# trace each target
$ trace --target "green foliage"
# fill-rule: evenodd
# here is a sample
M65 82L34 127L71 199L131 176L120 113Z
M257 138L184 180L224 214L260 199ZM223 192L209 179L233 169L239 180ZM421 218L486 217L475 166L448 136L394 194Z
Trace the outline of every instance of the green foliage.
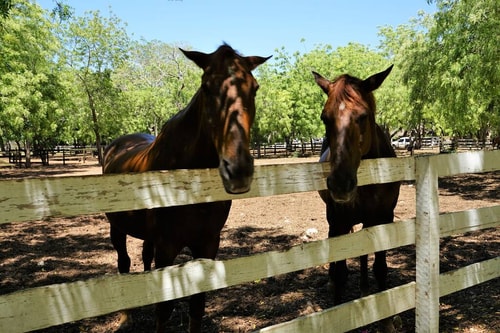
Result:
M9 14L9 12L12 6L12 1L10 0L0 0L0 16L4 18L6 18Z
M0 141L0 147L10 139L30 146L48 147L60 142L88 144L106 142L129 132L149 132L156 134L167 119L187 105L199 87L201 71L179 51L178 46L189 49L187 45L168 44L158 41L131 41L124 28L125 24L111 12L106 17L94 10L76 18L71 7L63 1L56 1L54 10L47 12L29 0L13 0L0 3ZM324 128L320 116L326 97L315 83L311 71L315 70L331 80L343 73L365 78L394 64L394 69L384 83L375 93L377 101L377 121L392 133L400 129L425 134L428 130L447 135L475 135L482 139L488 132L500 134L499 89L500 83L499 52L500 10L496 0L436 0L437 13L433 16L422 13L404 25L380 28L381 45L376 51L355 42L335 49L330 45L318 45L307 53L289 53L284 47L277 49L272 59L258 68L254 74L260 86L256 99L257 113L252 132L252 141L276 142L323 137Z
M424 105L428 106L416 92L417 90L421 92L427 81L428 76L428 72L424 71L418 72L410 72L411 63L420 61L421 55L416 53L421 51L426 39L426 29L422 28L430 18L421 13L419 18L411 20L410 23L396 27L382 27L379 32L379 36L383 37L380 47L384 55L390 58L395 65L395 68L381 88L382 96L391 98L393 110L390 121L388 121L393 129L403 129L407 131L414 131L419 129L423 122L427 122L430 120L423 116ZM387 95L385 93L388 89L392 92ZM427 112L429 115L433 112Z
M201 70L181 53L178 47L158 41L142 41L133 43L129 59L121 64L123 65L115 71L114 81L119 82L120 89L128 101L129 122L126 124L128 132L140 131L157 133L161 128L164 122L187 105L199 86L201 74ZM185 50L187 46L181 45Z
M112 82L111 73L127 59L130 40L120 19L110 12L109 17L104 17L97 11L85 12L84 17L65 17L66 21L61 22L62 29L60 35L63 47L61 58L71 69L70 73L76 77L74 81L79 89L74 96L87 102L76 102L80 107L74 110L88 115L97 148L100 162L102 152L101 147L102 137L111 138L116 132L116 125L122 122L124 114L118 107L126 104L121 102L122 96ZM74 128L81 128L77 124L73 124ZM80 119L84 118L83 114Z
M500 45L500 7L497 0L481 0L475 1L466 0L462 1L437 1L439 11L435 17L436 23L429 31L430 42L427 46L430 60L436 60L433 64L433 71L439 79L435 79L430 82L430 90L434 89L439 92L436 99L449 122L449 126L455 133L463 135L474 134L482 129L491 127L500 128L500 114L498 110L500 103L500 97L498 93L500 85L500 53L498 45Z
M305 54L296 53L289 55L284 48L277 50L273 62L259 67L258 78L261 88L257 96L257 104L258 110L256 123L254 127L254 140L275 142L280 141L289 141L293 139L301 139L307 141L311 138L316 138L324 136L324 128L320 118L320 114L326 99L323 92L316 84L313 78L312 71L316 71L327 77L333 79L339 75L346 73L363 78L367 77L388 67L389 63L379 53L372 51L360 44L351 43L344 47L340 47L334 50L331 45L319 45L313 50ZM383 99L380 103L382 110L391 110L385 105L391 100Z
M54 144L54 140L63 130L65 121L62 116L62 106L64 99L64 89L59 80L56 67L52 61L55 55L58 46L57 41L51 33L51 24L46 18L41 8L28 1L17 1L12 3L9 15L4 21L0 34L0 43L2 47L0 59L0 135L4 142L10 140L21 142L27 148L34 146L41 148L45 148Z
M477 135L481 140L488 130L495 132L500 123L500 116L498 111L499 99L498 95L500 72L498 61L500 55L498 47L500 40L498 33L500 26L500 9L496 0L483 0L477 1L465 0L463 1L437 1L438 12L432 17L423 15L410 26L399 27L396 31L386 28L384 33L388 41L385 46L393 50L403 65L403 81L408 88L411 112L408 118L413 126L424 125L431 126L441 134L465 136Z

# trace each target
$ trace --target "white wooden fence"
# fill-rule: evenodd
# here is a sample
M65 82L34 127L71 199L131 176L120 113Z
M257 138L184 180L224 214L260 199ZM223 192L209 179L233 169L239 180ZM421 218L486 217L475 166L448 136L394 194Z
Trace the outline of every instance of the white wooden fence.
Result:
M416 180L417 213L415 219L370 228L345 236L303 244L282 252L270 252L224 261L199 260L150 272L105 276L82 281L39 287L0 296L0 332L20 332L38 329L167 300L180 298L204 291L214 290L323 264L329 262L416 243L416 281L319 312L259 330L265 332L341 332L359 327L409 309L416 308L416 332L438 332L440 297L500 276L500 257L467 266L451 272L439 275L439 237L500 225L500 206L439 215L437 177L465 173L500 170L500 151L490 151L408 158L368 160L362 163L358 176L360 185L403 180ZM216 170L184 170L115 175L12 180L0 182L0 223L36 220L50 216L70 216L100 212L147 208L231 199L267 196L324 189L328 165L316 163L256 166L252 190L245 194L236 196L225 193Z

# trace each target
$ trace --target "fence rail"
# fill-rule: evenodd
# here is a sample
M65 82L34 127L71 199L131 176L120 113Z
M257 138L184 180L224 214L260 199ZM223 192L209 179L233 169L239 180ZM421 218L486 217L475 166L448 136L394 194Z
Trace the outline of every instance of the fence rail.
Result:
M81 281L34 288L0 296L0 331L20 332L38 329L130 308L183 297L203 291L214 290L372 252L416 243L417 259L417 277L415 282L401 286L317 313L259 330L263 332L326 332L352 329L415 307L417 332L437 332L439 317L438 297L500 276L499 257L440 275L436 268L439 258L439 237L500 225L500 206L439 215L437 195L437 177L466 173L495 171L500 169L500 151L490 151L393 159L364 160L359 171L359 185L402 180L416 180L417 214L415 219L364 229L359 232L340 237L303 244L282 252L270 252L225 261L199 260L150 272L108 276ZM134 174L15 180L0 181L0 201L0 223L34 220L50 216L70 216L92 213L156 207L320 190L325 188L326 164L306 163L281 165L257 166L251 192L243 195L231 195L224 192L216 169L163 171ZM339 316L339 313L351 312L375 303L371 311L363 311L364 316ZM104 194L110 200L101 200Z

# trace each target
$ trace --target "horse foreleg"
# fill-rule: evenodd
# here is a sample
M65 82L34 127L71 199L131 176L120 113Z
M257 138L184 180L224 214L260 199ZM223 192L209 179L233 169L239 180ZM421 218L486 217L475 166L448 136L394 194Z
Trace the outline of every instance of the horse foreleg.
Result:
M127 251L126 239L127 235L118 229L111 225L110 232L110 236L112 244L117 253L118 271L121 273L129 273L130 269L131 261Z
M386 251L380 251L375 253L375 258L374 262L373 267L374 274L377 282L378 290L381 291L386 290L387 288L386 280L387 278L388 269L386 261Z
M331 262L329 266L329 274L328 291L332 293L335 305L342 303L343 292L347 283L348 271L346 259L335 262ZM329 226L328 237L330 238L335 237L349 233L350 229L349 223L345 223L345 217L341 217L336 221L335 219L336 215L333 202L327 205L327 219Z
M346 260L343 260L335 262L331 262L329 268L329 278L328 290L333 294L334 304L337 305L342 303L342 298L346 283L347 282L348 272Z
M363 297L369 295L369 291L368 272L368 255L362 255L364 256L360 256L360 288L361 294Z
M173 311L174 307L174 301L164 301L156 304L156 332L159 333L167 332L168 330L167 325ZM177 255L177 251L174 251L171 247L170 249L167 245L155 243L153 247L154 252L155 266L156 269L166 267L172 265L176 255Z
M200 293L191 296L189 302L189 333L198 333L202 332L202 321L205 311L206 293ZM204 258L209 259L215 259L219 248L220 240L220 229L209 237L207 234L203 242L194 246L190 246L192 253L194 259ZM222 229L223 224L221 226Z
M189 302L189 333L198 333L202 331L202 319L205 313L205 309L206 293L200 293L191 296Z
M119 273L129 273L131 261L129 256L127 252L126 239L127 235L111 225L110 230L110 236L112 244L117 253L118 269ZM127 310L123 310L120 315L118 331L126 330L132 325L133 321L132 314Z
M143 243L142 256L142 258L144 266L144 271L150 271L151 269L152 262L154 257L154 243L150 241L145 240Z
M169 319L173 311L174 307L174 303L171 301L164 301L166 302L161 302L156 304L156 332L159 333L169 332L167 325Z
M373 266L374 273L377 283L379 291L387 290L387 285L386 281L387 279L388 269L386 261L386 251L375 252L375 260ZM384 319L379 322L380 330L385 333L395 333L396 331L394 326L393 319L394 318L390 317Z

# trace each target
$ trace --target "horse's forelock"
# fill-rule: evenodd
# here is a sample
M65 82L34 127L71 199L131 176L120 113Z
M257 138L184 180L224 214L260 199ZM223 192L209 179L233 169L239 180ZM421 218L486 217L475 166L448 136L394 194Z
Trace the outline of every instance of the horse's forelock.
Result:
M240 58L242 57L239 52L235 50L229 45L225 43L224 42L214 53L213 51L212 56L221 59L227 59Z
M329 95L335 103L333 112L337 113L342 103L345 105L345 109L350 109L359 104L365 111L374 112L375 106L373 96L371 93L361 91L360 86L362 81L346 74L344 74L336 79L333 83L333 88Z

